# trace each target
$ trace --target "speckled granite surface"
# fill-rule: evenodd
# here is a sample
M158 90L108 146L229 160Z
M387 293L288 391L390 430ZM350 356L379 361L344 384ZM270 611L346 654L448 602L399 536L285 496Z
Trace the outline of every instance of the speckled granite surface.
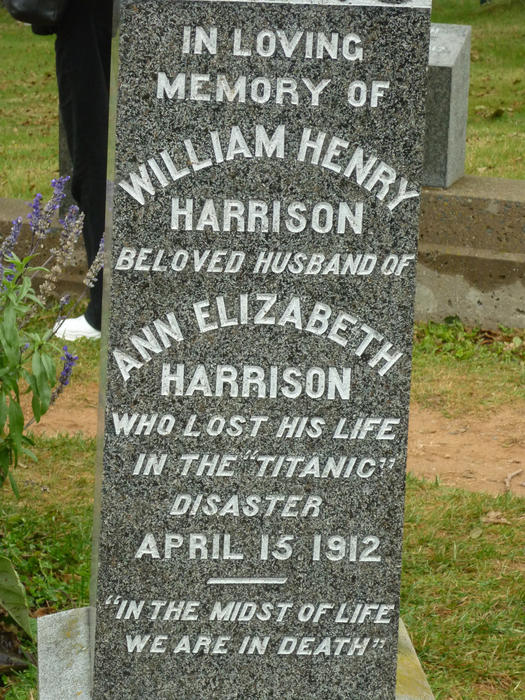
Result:
M429 25L429 2L322 3L151 1L122 4L112 212L112 257L106 333L108 352L103 481L100 496L94 698L394 698L415 262Z

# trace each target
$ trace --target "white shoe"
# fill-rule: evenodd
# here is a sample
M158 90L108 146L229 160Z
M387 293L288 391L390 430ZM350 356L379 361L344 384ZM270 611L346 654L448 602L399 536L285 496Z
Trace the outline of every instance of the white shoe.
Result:
M64 320L56 323L53 329L53 333L56 337L71 341L82 338L95 339L100 339L101 335L101 332L93 327L86 319L84 315L78 317Z

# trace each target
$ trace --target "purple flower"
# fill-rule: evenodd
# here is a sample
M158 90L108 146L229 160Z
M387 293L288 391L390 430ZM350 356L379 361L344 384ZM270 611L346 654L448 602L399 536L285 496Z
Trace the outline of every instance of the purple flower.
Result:
M79 215L79 208L75 205L71 205L64 219L59 221L64 229L61 234L63 239L66 239L73 234L74 234L75 243L78 238L81 232L81 228L79 226L75 231L75 226L77 222Z
M23 218L19 217L12 221L12 225L10 235L6 238L4 240L0 246L0 271L2 268L1 264L3 259L8 257L12 254L20 234L22 223L22 219Z
M53 188L53 193L51 201L53 204L55 210L59 208L60 205L66 196L65 187L70 178L67 176L63 176L56 179L51 179L51 184Z
M16 245L21 231L22 223L22 217L18 217L12 221L12 226L10 235L10 239L12 243L12 248Z
M31 211L28 215L28 219L30 224L31 230L34 233L37 227L41 217L41 202L44 196L40 193L37 193L32 203L31 207Z
M63 219L59 219L59 223L64 227L66 227L70 224L75 222L79 212L79 208L75 205L71 205L69 208L65 218Z
M13 263L9 263L6 269L9 269L13 271L12 273L9 273L5 275L5 277L6 281L10 282L13 280L14 276L15 266Z
M68 384L74 367L78 359L78 356L74 356L68 352L67 346L63 346L63 350L64 354L61 358L63 362L63 367L56 386L51 395L50 406L54 403L64 390Z
M28 216L32 232L37 240L45 238L50 229L52 219L55 213L60 207L62 202L66 196L65 190L65 186L70 177L66 176L51 180L53 193L51 198L42 209L41 205L42 195L38 193L34 198L32 206L32 210Z
M74 356L68 352L68 347L65 345L63 348L64 355L61 358L63 362L63 368L59 377L59 385L62 387L68 386L70 378L72 374L73 368L78 360L78 356Z

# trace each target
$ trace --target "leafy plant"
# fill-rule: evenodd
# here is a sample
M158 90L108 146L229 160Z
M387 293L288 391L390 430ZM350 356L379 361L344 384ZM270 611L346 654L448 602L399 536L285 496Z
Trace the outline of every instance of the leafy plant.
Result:
M21 454L35 458L29 447L33 443L24 431L33 420L38 422L58 395L60 387L67 383L75 360L64 347L64 369L54 393L53 388L57 383L55 362L53 358L57 351L51 328L40 332L31 328L30 321L48 303L55 288L58 276L70 260L82 228L83 218L76 207L71 207L61 225L57 245L43 265L34 265L43 241L51 234L53 219L65 196L64 189L67 177L52 181L54 192L50 200L42 208L41 195L35 197L29 217L31 236L28 254L21 258L14 251L19 240L22 224L21 216L13 222L11 233L0 246L0 315L0 487L8 478L15 493L17 489L12 469L17 466ZM21 393L31 392L32 419L25 422L21 401ZM37 273L42 275L43 282L35 290Z
M53 327L63 319L63 309L69 302L68 298L61 299L55 324L42 326L35 322L40 314L54 302L53 296L57 281L65 266L71 262L76 243L82 230L83 216L76 207L72 206L56 228L54 221L65 196L64 188L68 178L52 180L53 194L49 201L43 205L41 193L35 196L28 216L31 234L26 254L21 257L14 250L21 243L22 217L14 219L10 235L0 244L0 487L8 480L17 498L18 490L13 472L18 464L21 454L37 460L30 448L34 443L26 431L34 421L38 422L67 385L77 358L63 345L61 359L63 364L61 373L57 376L55 357L61 352L53 336ZM35 635L24 590L10 559L0 555L0 605L29 636ZM39 264L44 239L56 238L56 243L46 260ZM102 263L100 254L85 281L89 287L98 273ZM31 394L31 417L24 416L23 394Z

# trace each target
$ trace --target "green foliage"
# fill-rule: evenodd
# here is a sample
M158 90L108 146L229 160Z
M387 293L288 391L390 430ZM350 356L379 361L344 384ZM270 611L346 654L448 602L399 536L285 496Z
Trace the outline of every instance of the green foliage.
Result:
M13 473L22 454L35 459L29 447L34 441L25 432L33 421L39 421L67 384L76 359L63 348L64 367L58 379L53 355L59 350L53 340L53 331L48 327L38 331L29 324L37 312L45 307L63 266L70 261L84 220L76 207L71 208L61 225L58 245L52 251L47 263L53 263L51 269L34 263L43 240L50 235L53 218L65 196L64 191L66 177L52 182L54 194L42 208L42 194L35 197L29 217L32 236L28 254L20 258L15 251L21 233L22 221L20 217L14 221L10 235L1 242L0 249L0 488L8 480L17 497L19 493ZM23 587L10 560L3 556L0 559L0 605L27 634L33 634ZM31 394L31 420L25 418L22 400L23 393ZM35 273L43 273L43 281L37 291L34 286Z
M2 696L3 700L37 700L36 689L38 681L38 676L37 667L33 664L25 671L13 673L11 677L6 675L1 677L2 684L5 686L3 692L6 694Z
M8 264L2 268L2 288L0 292L0 310L2 314L0 325L0 487L8 477L14 490L16 485L10 468L17 466L21 453L32 455L27 446L33 444L31 439L24 434L25 423L21 403L21 386L25 383L32 394L32 409L35 420L39 421L50 405L52 389L56 382L56 368L51 352L56 349L50 338L49 330L42 335L24 329L23 320L33 312L35 306L42 307L43 303L36 294L32 286L31 279L37 268L30 266L33 255L21 259L12 253L4 261Z
M24 588L21 583L17 573L9 559L0 555L0 601L2 606L30 637L35 637L34 621L30 620L26 597Z
M21 454L33 456L27 447L33 443L24 431L29 424L24 418L21 402L21 393L26 392L32 395L31 405L33 420L38 422L68 381L74 361L64 346L64 369L59 379L59 386L53 396L52 391L57 382L55 363L52 356L58 351L50 327L39 331L31 327L30 322L40 309L45 307L63 266L70 262L84 219L73 206L62 223L57 247L53 249L46 263L53 263L51 269L34 263L43 240L51 234L52 220L65 196L64 190L67 177L52 181L54 192L50 200L42 207L42 195L38 194L34 199L29 217L32 238L28 254L21 258L16 253L22 226L21 216L14 221L10 234L0 245L0 488L8 478L12 487L16 491L12 468L17 466ZM33 284L36 273L42 273L44 280L37 292Z

